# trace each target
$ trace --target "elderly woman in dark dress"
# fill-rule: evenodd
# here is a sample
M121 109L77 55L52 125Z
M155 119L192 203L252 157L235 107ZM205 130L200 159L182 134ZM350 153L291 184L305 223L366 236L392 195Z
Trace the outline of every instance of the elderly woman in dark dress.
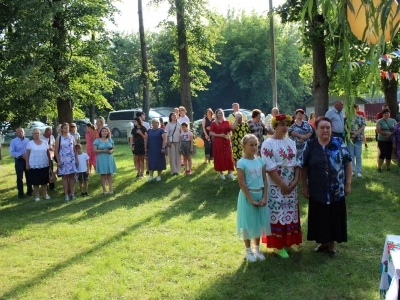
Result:
M351 193L351 180L352 176L351 157L349 152L345 144L341 138L332 137L332 131L331 120L326 117L320 117L315 121L316 127L317 138L308 141L303 152L301 176L303 195L306 199L309 199L308 228L307 240L314 240L319 244L314 250L317 252L327 252L332 255L337 255L334 242L342 243L347 241L347 221L345 196Z
M160 127L160 123L159 119L155 118L152 121L152 128L148 130L147 135L147 152L149 168L149 175L148 182L153 181L153 175L154 171L157 171L157 175L156 180L161 182L161 176L162 170L166 170L166 164L165 153L167 142L166 134L164 130Z

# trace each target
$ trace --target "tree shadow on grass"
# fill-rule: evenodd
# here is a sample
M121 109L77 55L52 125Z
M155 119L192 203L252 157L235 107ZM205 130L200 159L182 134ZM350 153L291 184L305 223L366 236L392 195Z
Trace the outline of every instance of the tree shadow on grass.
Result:
M372 295L370 298L365 297L366 293L371 292L376 294L379 286L372 280L362 281L359 276L354 276L354 270L347 262L355 259L347 254L334 258L322 253L314 253L306 249L299 249L299 251L290 251L290 259L283 259L269 252L265 255L267 260L261 262L249 263L244 259L236 272L219 276L209 285L197 292L193 299L268 299L272 300L297 299L333 300L346 299L374 299ZM332 275L340 272L342 276ZM363 260L359 256L356 260Z
M121 176L123 180L116 180L113 196L100 194L100 187L99 176L91 176L89 183L89 191L93 189L93 185L98 187L96 191L92 196L84 198L79 197L75 200L65 203L61 184L61 180L57 183L58 187L51 200L36 202L30 199L17 202L16 197L11 198L18 204L0 209L0 217L6 225L0 229L0 236L7 236L13 232L30 224L69 222L70 215L80 213L81 216L70 220L73 223L96 217L122 207L129 209L154 201L158 200L162 197L172 201L174 209L165 211L161 218L165 221L177 215L184 214L191 214L191 219L198 219L213 213L216 218L225 218L231 211L236 209L237 193L239 189L236 181L223 181L219 179L219 175L211 169L210 165L202 164L197 165L192 175L188 176L181 175L177 176L163 175L161 183L155 181L147 183L145 179L138 180L134 178L132 167L126 164L119 168L117 176ZM78 184L75 188L78 192Z

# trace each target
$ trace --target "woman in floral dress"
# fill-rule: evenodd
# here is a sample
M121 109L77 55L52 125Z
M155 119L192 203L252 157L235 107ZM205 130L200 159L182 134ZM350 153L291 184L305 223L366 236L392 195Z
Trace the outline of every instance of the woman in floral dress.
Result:
M303 153L301 175L303 196L309 200L308 219L308 227L307 240L312 240L318 243L314 251L319 252L327 252L332 255L337 255L334 242L338 243L347 242L347 218L345 196L351 193L351 189L352 169L351 164L352 158L345 144L341 138L331 136L332 132L331 119L324 117L319 117L316 122L316 126L317 138L307 143Z
M75 140L73 136L69 132L69 123L63 123L61 127L61 135L57 137L55 145L55 157L56 155L58 169L57 174L62 177L62 181L65 195L65 200L67 201L75 199L75 181L74 176L77 171L78 160L77 157L77 153L75 149Z
M293 124L290 128L288 134L289 132L289 137L296 143L297 155L298 158L301 158L302 153L306 143L311 137L313 133L313 130L311 125L307 121L303 121L305 114L304 110L300 109L297 109L295 113L295 119Z
M272 137L263 142L261 149L261 154L264 161L267 174L268 188L267 203L270 213L271 235L263 237L262 241L266 244L268 248L277 248L277 254L283 258L288 258L289 256L285 248L302 242L302 236L300 222L299 205L296 185L299 179L299 162L296 158L296 147L295 142L286 137L292 118L288 115L277 115L272 118L271 125L275 131Z
M238 112L236 113L235 114L235 121L231 126L233 132L232 139L232 146L233 158L235 162L236 165L238 161L240 158L241 160L243 149L242 144L242 140L245 135L251 133L250 127L247 123L243 121L242 113Z

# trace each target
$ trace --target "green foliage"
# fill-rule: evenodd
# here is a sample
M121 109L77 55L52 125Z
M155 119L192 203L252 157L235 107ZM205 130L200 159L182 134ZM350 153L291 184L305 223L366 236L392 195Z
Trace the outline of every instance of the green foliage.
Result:
M24 0L15 2L7 0L2 3L4 8L0 16L0 44L5 46L0 49L0 71L1 75L0 88L0 97L5 100L0 103L0 109L6 115L12 115L14 123L22 123L42 115L53 117L55 111L60 108L55 104L59 100L71 102L76 108L86 105L93 104L99 107L110 107L102 93L111 90L116 83L108 77L103 64L105 50L108 44L104 20L111 17L115 10L111 3L107 0L89 1L53 1L39 2ZM58 111L58 116L68 115L67 111Z
M214 64L211 73L211 82L209 92L201 93L196 103L203 111L208 107L218 107L229 108L233 102L239 102L242 107L250 109L260 108L268 113L272 107L271 70L271 60L269 32L269 18L255 14L247 15L242 11L238 14L230 11L222 27L220 35L225 39L216 46L220 56L216 57L220 64ZM296 25L283 25L276 23L275 27L278 95L278 103L282 111L290 112L301 106L309 94L309 89L299 75L299 63L305 61L298 47L298 39L296 33L298 29Z

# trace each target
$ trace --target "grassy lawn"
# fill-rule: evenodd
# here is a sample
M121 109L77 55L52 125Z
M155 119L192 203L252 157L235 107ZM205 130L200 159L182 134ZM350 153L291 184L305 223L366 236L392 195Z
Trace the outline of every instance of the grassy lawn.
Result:
M16 195L13 161L8 155L8 148L3 148L3 159L0 163L1 180L0 185L0 299L257 299L331 299L379 299L379 265L386 234L399 234L399 175L394 164L391 171L378 176L376 169L376 144L370 143L368 150L364 151L364 178L353 178L352 193L347 199L349 230L349 242L338 246L340 254L336 259L313 251L315 243L305 241L307 229L307 201L300 196L303 237L303 244L290 250L290 258L285 261L263 247L267 261L250 264L244 261L244 244L235 234L238 185L236 181L221 181L210 165L203 164L202 151L198 151L192 176L170 176L168 169L161 182L148 182L135 178L130 150L127 145L117 145L116 156L118 173L115 177L114 195L102 195L98 176L92 176L89 183L89 196L65 203L59 180L50 200L43 200L37 203L32 199L19 200Z

